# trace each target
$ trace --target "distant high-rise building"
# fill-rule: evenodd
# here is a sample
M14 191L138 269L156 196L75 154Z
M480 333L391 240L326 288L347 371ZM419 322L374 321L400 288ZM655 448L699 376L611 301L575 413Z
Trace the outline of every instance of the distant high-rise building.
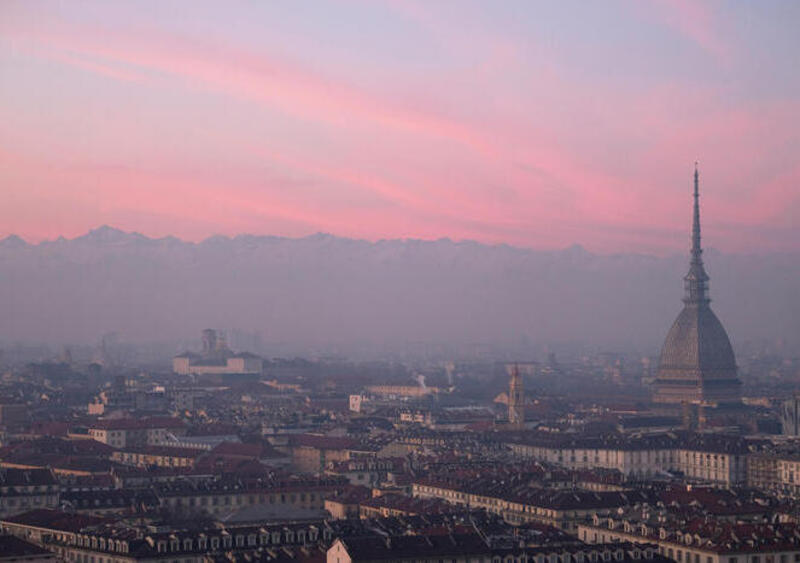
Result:
M715 404L740 403L741 383L737 376L737 368L733 351L729 338L723 326L710 307L710 300L708 296L708 276L703 266L700 227L699 190L699 174L695 165L694 180L694 206L690 270L684 278L685 288L684 307L672 326L663 345L655 385L654 401L660 403L702 402Z
M518 366L514 365L511 370L509 384L508 409L508 418L510 426L521 427L524 425L524 393L522 376Z

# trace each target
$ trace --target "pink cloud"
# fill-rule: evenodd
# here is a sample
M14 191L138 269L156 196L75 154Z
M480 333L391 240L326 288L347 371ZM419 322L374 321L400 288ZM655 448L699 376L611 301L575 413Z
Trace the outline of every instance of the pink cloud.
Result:
M171 123L155 123L151 131L139 132L135 116L116 115L106 138L128 139L141 153L119 155L110 168L66 142L62 154L36 158L18 168L58 190L76 191L89 224L149 217L155 230L167 233L171 223L194 236L211 227L232 235L240 231L302 233L321 230L368 238L389 236L462 237L537 246L562 246L579 241L603 250L673 249L687 227L687 186L692 160L700 158L708 168L709 183L736 185L736 175L752 174L773 146L763 141L766 130L778 143L793 136L789 115L799 109L796 104L756 103L720 104L718 88L664 79L632 94L614 80L590 85L543 62L537 62L538 75L526 77L517 45L507 39L487 41L487 57L474 68L461 69L428 84L401 81L403 88L358 86L317 65L226 44L141 30L111 31L46 22L37 27L2 30L32 55L130 84L131 89L158 86L215 93L237 107L249 105L299 122L310 139L293 147L283 143L280 129L259 142L214 129L219 145L229 141L232 158L211 175L198 154L159 167L159 132ZM750 225L769 220L794 199L788 186L795 176L785 172L769 184L742 187L726 201L712 188L704 194L719 219ZM659 16L715 56L727 57L731 50L719 39L710 9L686 3L670 3L663 6ZM256 164L267 164L310 186L306 200L290 182L254 181ZM495 87L491 80L501 74L519 75L517 89ZM440 30L427 14L410 13L436 32ZM57 167L66 163L83 163L84 169ZM726 169L723 164L734 158L738 166ZM219 117L210 116L209 127L220 124ZM89 221L93 212L109 219ZM46 173L35 168L49 165L56 168Z
M93 60L79 53L71 53L66 50L53 50L52 52L46 53L42 53L42 56L57 62L68 65L105 77L125 82L141 82L146 78L143 74L124 68L120 68L113 63L107 63Z
M722 35L718 31L717 26L721 20L720 13L725 11L725 5L710 1L684 0L659 0L649 5L657 8L653 13L665 23L692 41L705 51L714 56L717 60L726 64L730 64L734 53L731 44L723 39Z

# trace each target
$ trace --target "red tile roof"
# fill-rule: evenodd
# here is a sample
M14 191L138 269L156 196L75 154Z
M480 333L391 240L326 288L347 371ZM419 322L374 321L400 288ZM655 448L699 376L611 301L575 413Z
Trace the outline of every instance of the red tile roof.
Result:
M351 438L345 437L341 437L325 436L309 434L298 434L290 437L290 443L293 445L320 449L343 450L357 447L358 443Z
M69 513L58 510L42 509L37 509L1 520L4 523L35 527L67 532L77 532L86 527L99 525L105 522L110 522L110 519L91 516L80 514Z
M93 429L110 430L124 430L147 429L170 428L183 428L184 424L180 419L169 417L153 417L140 419L134 418L108 419L99 420L89 426Z

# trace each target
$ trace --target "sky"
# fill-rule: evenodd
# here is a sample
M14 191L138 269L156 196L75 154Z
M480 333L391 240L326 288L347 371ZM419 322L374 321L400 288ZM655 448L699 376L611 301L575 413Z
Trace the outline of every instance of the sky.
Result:
M189 240L243 233L302 236L318 232L372 240L387 238L464 239L545 249L579 244L592 251L664 254L687 250L689 243L692 168L699 160L705 243L724 252L800 251L800 3L795 1L572 1L366 0L267 2L245 1L67 1L5 0L0 3L0 237L14 233L32 242L80 235L103 224L156 237L173 235Z

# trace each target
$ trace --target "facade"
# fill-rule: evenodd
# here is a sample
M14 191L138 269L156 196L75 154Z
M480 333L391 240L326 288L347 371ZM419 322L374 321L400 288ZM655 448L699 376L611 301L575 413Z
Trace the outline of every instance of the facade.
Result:
M344 483L337 479L291 479L285 481L260 483L249 486L239 483L224 482L205 484L194 484L190 482L164 483L154 489L161 506L190 511L205 512L215 517L223 517L250 507L263 507L275 510L324 510L325 499L334 496Z
M351 394L349 397L349 410L353 412L360 413L362 409L362 405L365 401L365 397L360 394Z
M5 517L39 508L54 508L58 505L60 487L51 470L43 468L39 469L32 469L10 468L2 467L0 471L0 517Z
M27 405L19 403L0 403L0 427L15 427L24 424L29 421L28 413L29 413Z
M173 371L178 374L185 375L214 375L261 374L263 362L261 358L255 355L247 353L238 353L222 359L206 359L190 352L188 352L173 358Z
M59 536L67 540L73 540L82 528L101 525L105 519L93 516L68 513L59 510L43 509L32 510L12 517L0 519L0 533L12 535L41 546L51 537Z
M775 468L775 482L772 488L796 497L800 495L800 456L796 455L784 455L774 460Z
M695 167L694 180L694 210L690 269L684 279L685 287L684 307L669 331L662 349L655 384L654 402L667 404L698 403L724 404L740 402L741 394L734 353L725 329L710 307L710 300L708 296L708 276L703 266L700 227L699 194L699 175Z
M302 473L323 473L330 462L342 462L350 459L351 451L357 445L355 441L346 437L335 437L306 434L290 435L290 442L292 465L294 469Z
M366 387L366 391L372 395L397 399L416 398L420 398L432 394L437 394L442 391L438 387L422 386L398 385L371 385Z
M358 519L360 514L360 503L366 500L372 498L372 490L364 486L351 486L335 496L331 497L325 499L324 507L332 519Z
M428 516L434 514L451 513L460 512L462 509L440 499L432 499L414 498L399 494L386 494L361 501L359 508L359 516L364 519L387 517Z
M778 473L778 457L772 453L755 453L748 456L747 467L747 486L750 487L765 490L770 490L776 488L779 480Z
M327 552L327 563L370 563L374 562L415 563L422 561L435 561L453 563L595 563L606 562L627 563L645 561L663 563L669 561L659 554L654 545L625 543L589 546L585 545L564 545L549 547L502 544L496 545L477 534L416 535L389 537L368 536L336 539Z
M194 467L195 461L205 452L202 450L167 446L142 446L140 447L132 447L112 452L111 459L124 464L142 467L156 466L161 467Z
M185 434L185 426L179 419L167 417L153 417L144 419L130 418L99 420L89 427L89 436L95 440L116 448L139 447L149 445L160 445L171 444L173 436L181 436Z
M351 485L360 486L375 486L386 479L387 474L393 471L402 471L403 465L403 459L383 458L369 458L348 459L348 460L337 462L329 462L328 466L325 471L325 474L346 479Z
M17 521L1 521L0 526L7 533L27 539L53 552L59 561L83 563L109 563L158 562L205 563L234 552L241 554L254 554L268 550L282 550L312 547L319 543L330 543L332 531L320 523L253 526L232 526L220 525L203 529L167 531L152 531L143 535L127 527L116 527L101 520L83 516L69 519L65 512L47 515L31 514Z
M11 535L0 535L0 563L55 563L56 559L55 554L40 547Z
M607 512L632 503L646 501L646 496L635 491L621 492L563 491L530 488L526 485L521 488L513 488L508 485L496 488L475 484L452 483L433 480L420 480L413 484L413 497L425 499L442 499L452 504L470 509L484 509L489 512L502 516L505 521L517 525L532 522L550 525L573 534L579 522L598 512Z
M78 487L71 490L61 491L59 508L69 510L69 513L93 516L104 516L111 517L126 516L136 514L144 514L159 507L159 500L153 491L146 489L124 488L85 490Z

